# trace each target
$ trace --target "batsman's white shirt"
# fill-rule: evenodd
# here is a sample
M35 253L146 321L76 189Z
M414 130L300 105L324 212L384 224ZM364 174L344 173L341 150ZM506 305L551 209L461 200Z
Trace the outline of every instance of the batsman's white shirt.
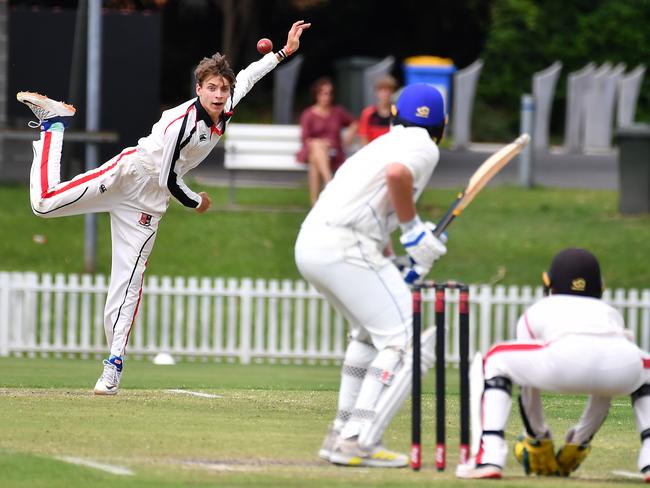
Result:
M203 161L218 142L225 129L233 109L254 84L278 64L276 54L270 53L238 73L233 93L226 102L226 111L216 125L196 98L164 112L161 118L153 127L150 135L139 140L137 147L128 148L98 168L79 175L67 182L60 182L60 164L64 133L62 129L43 130L39 140L34 142L34 157L30 179L30 199L34 213L46 218L97 212L109 212L111 220L112 252L111 276L104 314L105 331L111 354L123 356L140 301L145 268L155 241L158 225L167 208L171 194L185 206L195 208L201 204L201 197L187 187L183 180L184 175Z
M392 163L402 163L413 175L413 200L417 200L426 186L439 159L439 149L424 129L399 125L365 146L346 161L323 191L302 225L295 247L296 263L302 275L324 295L348 320L352 327L351 334L359 340L370 342L379 349L389 346L405 347L411 332L411 308L410 293L399 272L382 253L389 240L390 233L398 227L398 221L389 197L385 169Z
M322 225L352 229L368 238L387 244L389 234L397 228L398 221L388 195L385 172L388 165L397 162L407 167L413 175L414 201L419 198L439 160L439 149L424 128L393 126L388 133L374 140L346 160L334 177L320 195L317 202L302 226Z

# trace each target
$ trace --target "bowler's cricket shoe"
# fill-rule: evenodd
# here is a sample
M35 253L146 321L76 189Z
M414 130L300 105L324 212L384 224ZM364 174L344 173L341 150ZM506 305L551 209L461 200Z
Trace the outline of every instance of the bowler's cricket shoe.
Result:
M502 479L502 467L492 464L482 464L476 465L475 460L470 460L470 462L466 464L459 464L456 469L456 477L460 479Z
M112 356L108 359L103 361L104 369L94 388L94 393L97 395L114 395L118 393L119 385L121 379L123 362L121 357Z
M29 107L37 118L39 122L30 121L28 125L33 128L41 127L44 130L48 130L52 124L57 122L62 123L64 127L68 124L70 118L75 114L76 110L73 106L59 101L55 101L43 95L32 92L17 92L16 99Z
M334 429L334 428L331 424L321 446L318 453L319 457L327 461L329 461L332 452L334 448L335 443L340 433L339 431Z
M643 475L645 483L650 483L650 465L648 465L641 469L641 474Z
M379 444L368 450L361 448L356 437L348 439L343 439L339 437L330 456L329 461L338 465L354 467L372 467L395 468L405 467L409 465L409 459L407 455L392 451Z

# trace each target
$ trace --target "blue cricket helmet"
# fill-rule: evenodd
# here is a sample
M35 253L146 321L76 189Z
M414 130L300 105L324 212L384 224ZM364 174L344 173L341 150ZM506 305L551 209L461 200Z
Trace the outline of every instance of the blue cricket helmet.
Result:
M400 123L406 126L415 126L427 129L432 136L440 140L446 124L446 117L444 107L444 101L440 92L432 85L425 83L416 83L407 86L403 89L398 99L394 108L394 115L397 123Z

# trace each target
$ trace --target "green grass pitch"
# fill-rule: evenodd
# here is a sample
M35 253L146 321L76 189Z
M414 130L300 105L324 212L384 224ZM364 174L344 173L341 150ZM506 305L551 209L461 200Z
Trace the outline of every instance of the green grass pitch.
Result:
M424 465L422 471L335 467L318 459L316 452L336 408L339 367L323 365L242 365L225 362L186 361L174 366L156 366L145 360L130 360L125 371L122 390L117 397L95 397L90 391L101 369L99 361L61 358L0 358L0 487L161 487L202 486L354 487L471 486L475 484L454 479L458 440L458 404L457 369L448 369L448 470L442 474L435 471L433 461L435 437L434 374L425 379L423 439ZM615 471L635 472L639 443L629 398L615 398L608 419L594 440L592 453L572 479L527 478L512 456L499 487L524 486L625 486L642 482L611 473ZM547 417L558 446L565 430L579 418L584 402L583 397L548 395L544 397ZM394 450L408 451L410 434L410 403L406 403L387 431L383 441ZM120 475L62 461L61 457L73 457L125 468L134 474ZM511 447L522 427L515 407L506 434ZM173 388L212 394L219 397L205 398L167 391Z
M650 216L620 216L617 212L617 192L601 190L560 190L544 188L529 190L513 187L501 186L485 188L449 229L448 253L434 267L428 278L439 280L452 278L467 283L497 283L507 285L541 285L541 272L547 268L553 255L563 247L585 247L599 257L607 287L646 288L650 287L650 267L645 266L650 235ZM235 211L226 207L228 188L194 186L195 191L206 190L214 199L214 209L201 216L173 202L161 222L156 243L148 264L147 275L248 277L270 279L300 279L294 262L293 244L308 208L307 189L241 188L236 192L240 209ZM79 216L54 219L41 219L34 216L29 205L28 188L23 186L0 186L0 229L11 229L0 241L0 271L24 271L78 273L83 270L84 218ZM419 202L419 212L422 218L437 221L455 198L457 189L426 190ZM97 272L107 274L110 270L110 241L108 215L98 214ZM33 235L47 237L47 244L34 243ZM402 253L400 242L394 241L396 252ZM274 211L259 212L258 207L274 208Z

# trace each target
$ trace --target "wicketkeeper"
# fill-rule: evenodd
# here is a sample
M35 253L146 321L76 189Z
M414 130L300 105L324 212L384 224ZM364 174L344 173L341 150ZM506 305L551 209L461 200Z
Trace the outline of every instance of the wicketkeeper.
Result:
M504 433L512 402L511 397L513 384L520 386L519 405L525 429L515 446L515 456L528 474L566 477L576 470L589 454L592 440L606 418L612 396L631 395L642 444L637 466L650 483L650 355L638 348L618 311L601 300L603 288L599 263L587 250L570 248L562 251L555 256L548 271L543 276L548 296L528 308L517 323L517 341L495 344L482 359L478 354L470 376L470 382L484 387L481 395L481 387L471 403L481 406L479 416L475 418L480 436L475 444L476 457L468 464L457 467L457 477L476 479L501 478L507 455ZM556 452L550 430L544 419L540 390L562 393L589 394L587 403L579 422L566 433L563 445Z
M160 220L166 211L171 195L185 206L203 214L212 204L206 192L195 193L183 182L183 176L206 158L218 142L224 132L236 106L258 81L298 48L300 36L311 25L298 20L290 29L285 47L276 53L269 53L240 72L236 77L225 57L218 53L201 61L195 70L197 97L163 113L161 118L152 128L151 134L140 139L136 147L128 148L98 168L79 175L69 181L61 182L60 165L65 126L75 113L74 107L36 93L20 92L16 97L34 112L39 122L29 125L40 128L40 138L33 143L34 155L30 179L30 198L33 211L37 216L48 218L107 211L110 215L112 242L112 266L104 317L105 333L110 351L108 359L103 361L104 369L94 388L95 395L115 395L118 391L126 348L141 297L145 268L155 240Z
M392 126L389 132L365 146L347 160L324 190L302 225L295 247L295 259L300 272L348 321L351 327L349 344L344 358L336 417L318 455L332 463L352 466L400 467L408 465L408 456L385 449L381 442L383 431L410 391L411 361L408 350L412 332L411 294L407 284L426 274L438 258L446 253L446 247L417 216L415 204L428 182L439 159L437 143L441 140L446 122L442 96L434 87L426 84L416 84L405 87L394 108ZM400 240L411 260L411 266L403 275L383 252L390 247L390 234L399 227L402 232ZM424 364L431 366L434 337L429 330L422 336Z

